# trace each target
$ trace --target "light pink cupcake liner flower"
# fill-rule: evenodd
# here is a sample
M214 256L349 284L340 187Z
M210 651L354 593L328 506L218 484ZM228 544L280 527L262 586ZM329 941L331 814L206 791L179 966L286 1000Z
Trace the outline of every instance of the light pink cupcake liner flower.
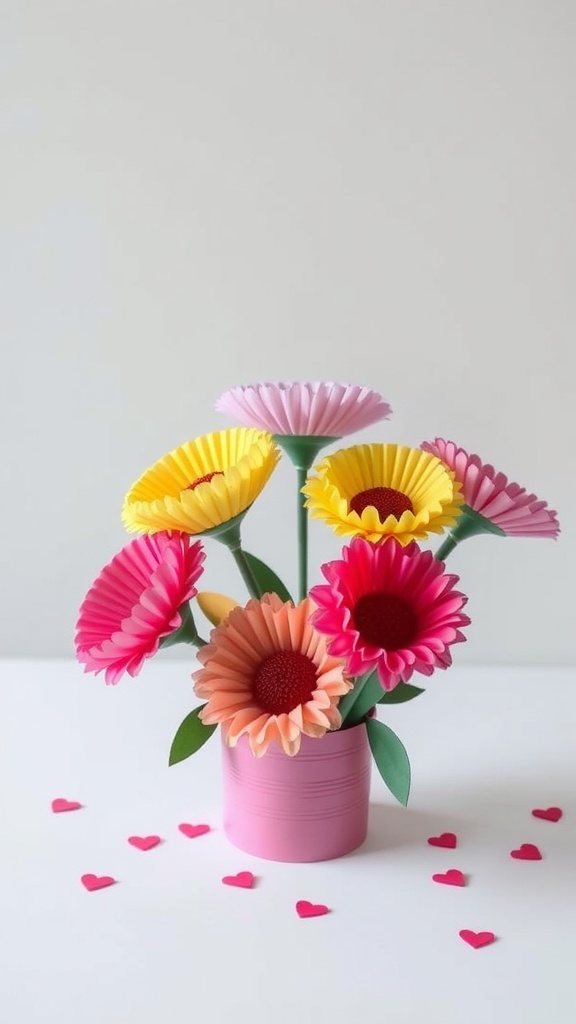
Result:
M180 607L197 593L195 584L203 570L204 553L200 540L192 543L188 535L159 532L153 535L140 536L129 543L107 564L93 584L82 603L76 628L75 644L78 661L86 666L84 671L98 673L104 670L106 683L116 684L124 673L134 676L141 670L144 660L155 654L162 638L172 634L181 624Z
M401 682L405 682L416 672L429 675L437 668L447 668L451 663L450 645L466 640L460 629L471 621L461 610L467 602L467 597L455 589L459 577L445 573L443 564L429 551L422 552L414 541L404 548L393 538L377 545L357 536L342 552L342 558L322 565L322 572L328 582L311 588L310 597L318 606L311 619L318 630L329 637L327 646L331 654L345 659L347 674L357 677L375 669L383 689L391 690Z
M225 742L233 748L243 734L247 734L252 754L258 757L264 754L272 741L278 743L287 755L298 753L302 734L321 738L327 731L339 728L342 719L337 708L339 698L351 690L351 683L344 679L342 661L327 654L325 638L311 625L310 614L313 608L308 598L296 606L289 602L283 603L276 594L265 594L261 601L252 598L244 608L234 607L223 624L212 630L210 643L199 650L197 656L203 667L193 674L195 694L208 702L198 716L205 725L221 724Z
M517 483L510 482L504 474L495 470L493 466L483 463L478 455L468 453L453 442L437 437L434 441L422 443L421 448L439 458L455 475L455 479L461 484L466 505L508 535L515 536L556 538L560 531L557 513L549 508L546 502L529 493Z
M215 410L229 415L248 426L253 426L277 435L305 436L310 435L338 438L364 428L389 417L391 410L380 394L366 387L328 382L266 382L253 385L237 386L226 391L216 402Z

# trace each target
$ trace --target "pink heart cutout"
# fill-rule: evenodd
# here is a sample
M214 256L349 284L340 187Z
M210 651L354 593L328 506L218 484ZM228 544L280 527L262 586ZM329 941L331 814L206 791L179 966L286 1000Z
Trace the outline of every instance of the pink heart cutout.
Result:
M489 931L477 932L468 929L464 929L459 932L459 936L467 943L475 949L481 948L494 942L496 938L495 934Z
M550 807L546 809L541 809L537 808L532 810L532 815L536 818L553 822L557 822L563 817L563 811L558 807Z
M542 854L536 845L528 843L524 843L517 849L515 849L510 852L510 856L515 859L526 860L542 860Z
M308 918L326 915L330 912L328 907L326 905L318 904L313 904L306 900L299 900L296 904L296 912L300 918Z
M429 845L436 847L455 849L457 845L457 838L455 834L450 832L445 832L437 836L429 837L427 841Z
M82 804L77 801L69 801L64 798L55 798L51 804L51 808L54 813L59 813L69 811L73 811L82 808Z
M161 837L154 835L150 835L145 837L135 836L130 836L127 841L130 844L139 850L146 851L151 849L158 845L161 841Z
M459 869L450 869L445 874L439 873L433 875L432 880L439 883L462 887L467 885L465 876Z
M211 829L209 825L205 824L194 825L187 823L182 823L178 825L179 831L188 838L195 838L208 833Z
M235 887L245 888L247 889L252 888L255 879L253 874L248 871L243 871L231 876L224 876L222 879L223 884Z
M88 891L95 891L112 885L116 883L116 880L110 876L97 876L91 873L81 875L81 882Z

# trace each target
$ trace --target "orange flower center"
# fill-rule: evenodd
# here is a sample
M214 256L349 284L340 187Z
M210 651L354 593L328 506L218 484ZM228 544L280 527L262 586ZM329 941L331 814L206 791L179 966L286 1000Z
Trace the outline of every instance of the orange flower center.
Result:
M355 511L360 517L365 508L372 506L376 508L380 520L383 524L387 517L391 515L399 519L404 511L414 511L410 498L402 492L393 488L377 486L357 493L350 501L350 511Z
M192 490L201 484L205 482L209 482L214 476L219 475L223 475L222 471L213 471L196 479L184 489Z
M411 646L416 637L418 628L418 617L411 605L396 595L384 593L364 594L356 603L353 613L354 625L364 641L384 650L392 651Z
M254 698L264 711L274 715L287 714L300 704L306 703L317 686L316 666L312 660L300 652L281 650L270 655L261 662L254 676L253 687Z

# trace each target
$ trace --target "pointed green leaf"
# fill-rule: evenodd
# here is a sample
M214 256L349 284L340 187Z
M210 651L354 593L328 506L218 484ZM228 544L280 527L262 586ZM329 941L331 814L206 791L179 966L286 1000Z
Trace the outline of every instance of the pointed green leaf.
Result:
M397 736L388 726L374 718L366 720L366 725L369 743L378 770L383 780L394 796L402 805L407 806L411 779L410 764L406 750Z
M410 684L400 683L393 690L385 692L380 698L378 704L397 704L409 701L413 699L425 691L421 688L416 687Z
M350 728L360 723L366 715L377 703L382 694L382 688L379 682L376 670L366 676L356 679L353 689L340 700L338 708L342 717L342 728Z
M198 714L207 705L203 704L195 709L183 720L176 733L172 742L169 757L169 766L175 764L187 758L200 749L216 729L217 725L204 725L198 718Z
M251 570L263 594L268 592L277 594L284 602L292 600L291 596L286 587L275 573L263 562L255 556L245 551L244 555L249 564Z

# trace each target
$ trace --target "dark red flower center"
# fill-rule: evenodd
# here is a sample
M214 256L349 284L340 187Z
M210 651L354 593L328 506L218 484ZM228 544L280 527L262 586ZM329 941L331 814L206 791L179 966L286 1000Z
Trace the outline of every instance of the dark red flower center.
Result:
M408 647L413 643L418 631L418 617L411 605L395 594L375 593L363 595L354 606L353 617L354 625L364 641L387 651L392 651Z
M312 693L317 687L317 675L315 663L303 653L287 650L281 650L270 655L261 662L255 674L253 684L253 693L255 700L264 711L274 715L287 714L299 705L308 701Z
M377 486L357 493L350 501L350 511L355 511L359 516L369 506L375 506L382 524L390 514L399 519L404 511L414 511L410 498L402 492L393 488Z
M223 475L222 471L213 471L196 479L184 489L194 489L201 484L205 482L209 482L214 476L219 475Z

